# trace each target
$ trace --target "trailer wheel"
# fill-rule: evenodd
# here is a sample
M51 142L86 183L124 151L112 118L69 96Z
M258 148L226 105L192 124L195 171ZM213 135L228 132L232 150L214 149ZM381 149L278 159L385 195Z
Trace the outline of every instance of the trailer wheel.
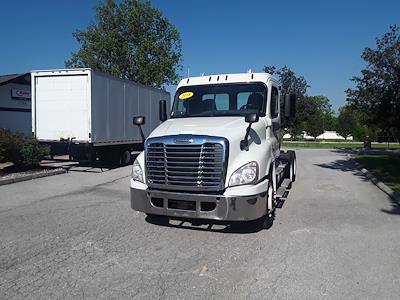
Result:
M122 152L120 158L120 164L123 165L127 165L131 163L132 157L131 152L128 150L126 150Z

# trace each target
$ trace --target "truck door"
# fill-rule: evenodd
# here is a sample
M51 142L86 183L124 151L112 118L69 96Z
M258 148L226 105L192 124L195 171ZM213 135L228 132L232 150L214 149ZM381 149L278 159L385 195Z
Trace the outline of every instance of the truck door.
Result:
M280 123L279 102L279 92L277 87L273 86L272 85L271 92L271 96L269 106L269 110L271 121L271 131L272 135L270 136L272 143L272 147L275 157L279 156L280 142L281 137L280 130Z

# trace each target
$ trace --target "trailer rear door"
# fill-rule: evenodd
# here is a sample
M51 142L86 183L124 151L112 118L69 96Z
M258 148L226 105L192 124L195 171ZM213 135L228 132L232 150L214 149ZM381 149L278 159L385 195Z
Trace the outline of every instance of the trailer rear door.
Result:
M35 79L35 130L36 137L40 140L56 140L72 138L77 141L90 141L89 137L90 127L90 81L89 74L69 75L36 76Z

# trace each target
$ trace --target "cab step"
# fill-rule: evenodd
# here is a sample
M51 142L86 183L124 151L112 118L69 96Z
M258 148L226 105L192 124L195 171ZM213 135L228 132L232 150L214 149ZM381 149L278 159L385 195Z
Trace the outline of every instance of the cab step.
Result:
M290 187L291 183L290 179L286 178L287 179L284 179L282 183L278 189L276 193L276 198L282 198L285 194L286 190L287 192L288 187Z
M275 169L275 173L277 180L277 182L280 182L284 176L285 175L285 171L288 165L289 164L287 164L280 162L276 164Z
M285 165L280 165L276 167L275 170L276 176L279 176L284 170L285 169Z
M275 196L277 197L275 198L282 198L284 195L286 191L286 188L285 188L281 186L282 187L279 187L277 191Z
M291 182L292 181L288 178L285 178L287 179L284 179L281 185L282 188L283 186L286 190L289 186L290 188Z

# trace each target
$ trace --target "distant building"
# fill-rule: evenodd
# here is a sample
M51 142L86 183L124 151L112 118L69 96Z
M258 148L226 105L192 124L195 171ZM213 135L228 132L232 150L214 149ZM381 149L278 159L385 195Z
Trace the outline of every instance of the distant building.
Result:
M30 73L23 73L19 74L4 75L0 76L0 127L27 134L31 134L32 129L31 120L31 77Z
M325 131L325 132L317 137L317 139L326 140L345 140L345 138L339 135L338 135L336 131ZM305 132L302 132L304 133L300 136L302 139L309 140L314 140L314 137L313 137L309 135ZM289 134L285 134L283 137L283 139L291 139L291 135ZM348 138L347 136L347 140L353 140L353 136L349 136Z

